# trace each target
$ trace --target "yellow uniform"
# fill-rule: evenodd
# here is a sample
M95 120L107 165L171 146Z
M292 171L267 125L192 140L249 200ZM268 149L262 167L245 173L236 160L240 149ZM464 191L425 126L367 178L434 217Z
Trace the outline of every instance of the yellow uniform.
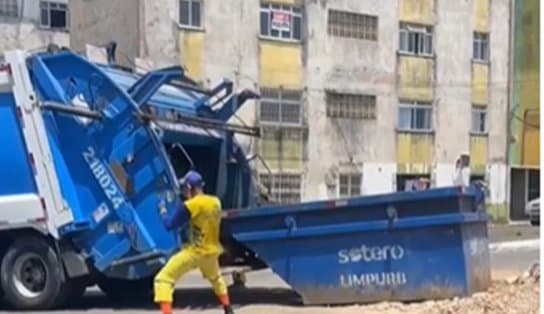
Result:
M188 248L194 249L197 253L207 255L219 255L224 251L219 241L220 233L221 209L220 200L214 196L204 194L200 194L185 202L185 205L190 214L190 223L188 233L189 242L188 243Z
M182 276L189 271L198 267L204 277L212 284L215 293L219 296L227 294L227 289L224 281L220 273L218 258L223 251L220 241L221 204L219 199L214 196L203 194L199 194L184 203L185 207L189 213L188 243L180 252L174 255L155 277L155 302L172 302L175 282Z

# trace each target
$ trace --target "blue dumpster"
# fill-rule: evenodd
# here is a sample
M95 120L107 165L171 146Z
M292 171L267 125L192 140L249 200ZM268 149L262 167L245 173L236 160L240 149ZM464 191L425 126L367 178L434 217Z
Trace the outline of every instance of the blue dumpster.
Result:
M305 304L337 304L373 302L390 300L403 301L444 298L469 295L475 292L485 290L490 284L490 272L487 227L487 216L484 210L482 192L479 188L472 186L444 188L418 192L408 192L299 204L291 206L274 206L255 209L230 211L226 215L225 226L236 240L249 248L300 295Z

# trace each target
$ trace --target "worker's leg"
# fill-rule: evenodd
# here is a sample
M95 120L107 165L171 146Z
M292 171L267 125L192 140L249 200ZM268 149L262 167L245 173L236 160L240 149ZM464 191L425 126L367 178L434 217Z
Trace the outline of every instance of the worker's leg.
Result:
M226 285L220 271L218 260L218 256L214 255L210 255L208 256L204 256L200 261L200 265L199 267L202 274L212 285L215 293L224 307L230 307L230 302L228 293Z
M154 278L154 302L160 304L161 309L164 314L171 314L172 312L171 305L173 301L174 286L177 280L184 274L198 266L198 256L191 250L182 250L182 251L174 255Z

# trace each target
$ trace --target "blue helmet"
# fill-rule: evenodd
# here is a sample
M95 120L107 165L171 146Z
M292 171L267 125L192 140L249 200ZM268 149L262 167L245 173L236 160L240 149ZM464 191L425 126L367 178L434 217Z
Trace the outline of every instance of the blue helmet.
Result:
M201 188L204 186L204 182L202 177L197 171L191 170L190 169L179 181L179 182L181 186L186 187L190 189L197 188Z

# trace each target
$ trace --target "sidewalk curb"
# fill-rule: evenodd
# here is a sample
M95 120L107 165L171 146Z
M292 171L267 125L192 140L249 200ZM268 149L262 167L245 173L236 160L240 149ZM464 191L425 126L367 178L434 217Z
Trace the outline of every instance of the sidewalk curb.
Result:
M527 249L538 249L540 246L540 239L536 238L538 239L533 239L513 241L500 242L494 243L490 243L489 248L491 252L495 252L508 250Z

